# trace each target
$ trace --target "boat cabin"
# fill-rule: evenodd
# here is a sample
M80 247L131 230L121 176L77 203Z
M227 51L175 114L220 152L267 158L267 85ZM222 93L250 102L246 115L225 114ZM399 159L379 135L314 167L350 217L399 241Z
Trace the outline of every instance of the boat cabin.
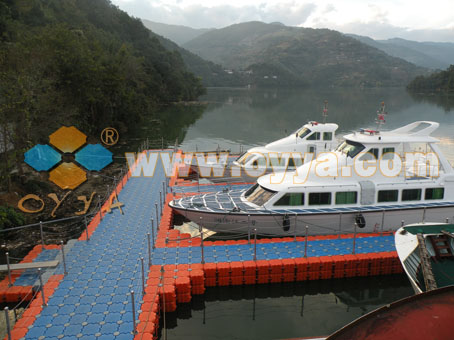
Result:
M428 135L440 125L433 122L416 122L390 132L381 132L363 129L358 132L344 136L345 140L329 154L324 154L314 160L299 167L296 172L287 172L279 183L270 174L259 178L256 185L243 194L245 202L253 206L262 206L266 209L292 209L331 208L417 204L425 202L437 202L453 198L454 172L451 166L441 153L436 144L437 139ZM400 165L399 172L389 168Z
M239 167L249 169L277 169L281 170L290 169L292 170L304 164L305 153L313 153L314 157L322 152L331 151L338 143L335 135L338 125L333 123L327 123L309 122L292 134L288 136L268 144L263 147L255 147L250 149L238 157L233 164Z

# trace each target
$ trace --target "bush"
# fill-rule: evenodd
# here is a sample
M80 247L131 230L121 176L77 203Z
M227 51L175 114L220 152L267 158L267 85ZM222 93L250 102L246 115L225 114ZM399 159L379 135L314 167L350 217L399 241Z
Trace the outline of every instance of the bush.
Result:
M20 226L25 224L25 218L22 213L17 212L14 208L7 206L0 206L0 230L7 229L13 227Z

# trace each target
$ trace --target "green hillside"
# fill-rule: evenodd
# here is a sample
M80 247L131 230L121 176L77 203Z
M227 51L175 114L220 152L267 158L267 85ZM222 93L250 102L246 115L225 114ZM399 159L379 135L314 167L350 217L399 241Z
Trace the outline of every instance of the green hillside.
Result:
M47 136L61 126L75 124L87 134L97 136L104 127L115 126L123 133L143 118L154 119L159 123L163 118L155 113L157 105L194 100L205 91L199 79L186 69L182 56L176 51L169 51L143 25L139 19L132 18L112 4L109 0L1 0L0 5L0 138L0 142L5 145L0 172L0 189L6 186L10 188L10 174L13 169L21 173L24 152L38 142L47 142Z
M441 92L454 93L454 65L451 65L447 70L435 73L428 76L421 76L417 77L412 81L409 84L407 88L412 91L417 92Z
M172 41L155 33L151 33L153 37L154 35L166 49L171 51L175 51L180 54L188 70L201 79L202 85L209 87L227 87L231 86L235 87L247 85L248 79L243 74L236 72L229 73L220 65L203 59L197 55L179 46Z
M5 27L3 31L1 54L3 82L16 80L22 76L45 80L48 87L57 93L62 100L60 111L72 111L90 127L104 119L117 120L130 119L147 111L154 104L184 100L193 100L203 92L200 82L192 73L188 72L180 55L176 52L166 50L156 37L150 37L149 32L138 19L133 19L106 0L6 0L1 3L1 25Z
M288 84L295 84L295 77L299 82L314 86L350 86L361 87L404 86L417 75L424 74L425 70L401 59L389 56L377 49L362 43L357 40L332 30L289 27L277 24L267 24L260 22L247 22L208 32L201 35L185 44L184 47L204 58L229 68L247 70L251 76L258 72L257 65L265 65L267 69L272 68L274 74L269 74L260 78L262 83L272 79L287 78L291 74L293 78L288 80ZM258 77L253 80L258 82Z

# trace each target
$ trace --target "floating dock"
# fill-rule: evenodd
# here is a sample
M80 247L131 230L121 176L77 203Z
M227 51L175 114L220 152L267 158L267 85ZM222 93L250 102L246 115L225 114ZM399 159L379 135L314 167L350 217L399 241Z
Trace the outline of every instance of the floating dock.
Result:
M43 306L43 297L33 289L37 281L36 271L26 270L14 273L11 288L7 278L0 283L0 301L12 303L22 299L31 301L29 306L12 330L12 339L48 340L63 339L93 339L104 340L157 339L162 312L176 311L178 303L189 303L193 295L203 294L208 286L249 285L402 273L402 268L395 251L393 235L389 233L321 236L276 238L249 240L206 241L173 229L173 213L166 203L174 198L174 192L185 194L222 190L222 184L210 185L187 183L174 177L168 181L159 163L153 177L131 177L131 169L111 195L118 194L118 200L123 203L122 213L117 209L96 214L88 226L88 241L85 233L77 240L71 241L65 246L66 274L62 263L60 245L36 246L23 262L60 260L56 270L46 270L44 296L47 306ZM242 184L229 184L223 187L229 187Z

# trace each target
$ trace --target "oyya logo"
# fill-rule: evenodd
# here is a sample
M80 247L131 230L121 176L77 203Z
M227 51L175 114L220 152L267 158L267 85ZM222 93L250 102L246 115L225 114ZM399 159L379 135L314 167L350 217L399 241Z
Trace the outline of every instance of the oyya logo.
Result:
M37 171L50 171L48 179L64 190L69 189L73 190L87 180L86 173L79 165L90 171L100 171L112 162L112 153L100 144L86 144L87 136L72 125L71 127L62 127L49 136L49 143L57 149L55 149L49 145L44 145L38 144L25 153L25 162ZM62 156L66 154L72 155L75 161L66 162Z

